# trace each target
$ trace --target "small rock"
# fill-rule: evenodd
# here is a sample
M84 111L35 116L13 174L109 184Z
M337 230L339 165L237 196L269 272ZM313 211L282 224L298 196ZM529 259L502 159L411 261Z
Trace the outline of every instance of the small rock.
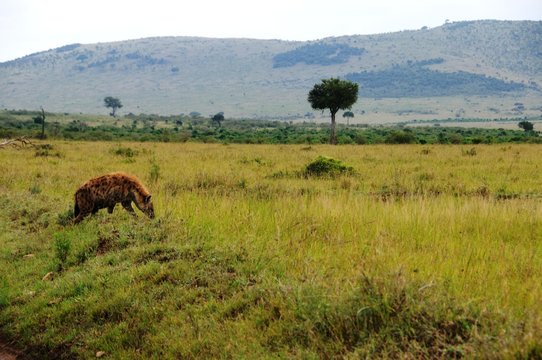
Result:
M54 273L53 272L49 272L43 276L42 280L44 281L48 281L52 280L52 279L54 275Z
M103 357L106 353L103 351L99 351L97 352L96 353L96 357L98 358Z
M31 253L29 254L27 254L22 257L24 258L33 258L35 255Z

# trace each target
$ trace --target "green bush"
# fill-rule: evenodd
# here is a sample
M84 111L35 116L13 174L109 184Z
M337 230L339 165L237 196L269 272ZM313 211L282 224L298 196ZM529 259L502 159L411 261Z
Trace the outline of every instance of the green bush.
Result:
M64 233L54 233L54 245L55 257L57 261L57 269L61 271L64 267L67 259L70 252L71 246L71 238Z
M41 193L42 191L41 187L37 184L33 184L29 189L29 191L32 195L36 195Z
M61 226L66 226L73 220L74 216L74 212L73 208L69 208L69 209L62 213L58 214L57 219L57 224Z
M475 156L477 155L477 151L476 148L472 147L474 148L468 149L466 150L462 149L462 155L465 156Z
M386 137L385 142L388 144L412 144L417 142L416 138L411 132L403 131L393 131Z
M129 147L124 147L119 145L118 147L111 150L112 153L116 155L125 157L130 158L134 157L138 155L138 151L133 149Z
M9 288L8 284L6 280L2 278L0 278L0 309L9 305L9 296L8 291L9 293Z
M307 176L328 176L332 177L343 174L353 174L354 172L353 167L346 165L342 161L334 159L330 157L322 156L318 156L317 158L306 166L304 173Z
M149 174L149 178L151 183L156 183L158 180L160 176L160 168L154 157L151 160L151 165Z

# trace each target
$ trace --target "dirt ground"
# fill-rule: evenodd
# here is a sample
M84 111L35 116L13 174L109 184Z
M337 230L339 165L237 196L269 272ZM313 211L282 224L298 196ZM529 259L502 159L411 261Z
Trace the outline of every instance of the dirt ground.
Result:
M7 344L4 340L0 339L0 360L22 360L23 358L22 354L11 347Z

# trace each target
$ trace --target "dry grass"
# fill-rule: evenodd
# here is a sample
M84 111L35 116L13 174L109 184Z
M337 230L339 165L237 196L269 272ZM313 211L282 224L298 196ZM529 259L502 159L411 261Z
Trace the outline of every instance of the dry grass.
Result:
M24 345L58 353L91 356L101 349L117 358L154 356L173 357L284 356L301 358L314 356L443 357L477 356L487 357L540 355L542 320L539 300L542 295L542 185L537 145L485 146L339 146L262 146L179 144L122 144L138 152L131 159L113 154L116 144L55 142L54 147L63 157L35 157L31 151L6 149L0 152L1 237L0 322L4 331ZM57 219L71 207L74 190L87 178L111 171L124 171L137 175L152 191L158 220L132 219L119 209L111 216L104 211L79 226L60 226ZM354 167L355 174L330 178L303 177L298 173L319 155L330 156ZM64 241L70 244L60 272L57 265ZM53 282L42 282L41 277L50 270L56 271Z

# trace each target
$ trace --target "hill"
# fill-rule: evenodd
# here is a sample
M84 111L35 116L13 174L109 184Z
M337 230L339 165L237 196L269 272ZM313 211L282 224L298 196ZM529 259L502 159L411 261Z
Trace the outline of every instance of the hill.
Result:
M120 98L124 104L123 113L143 113L174 114L197 112L207 115L222 111L229 117L296 119L314 115L306 99L307 93L314 84L327 77L341 77L361 82L360 99L353 109L358 122L465 117L500 118L541 115L542 90L542 21L486 21L452 22L436 28L384 34L343 36L305 42L273 40L196 38L192 37L166 37L93 44L73 44L30 55L0 64L0 107L11 109L35 109L42 105L48 110L62 112L107 113L103 105L103 97L111 95Z

